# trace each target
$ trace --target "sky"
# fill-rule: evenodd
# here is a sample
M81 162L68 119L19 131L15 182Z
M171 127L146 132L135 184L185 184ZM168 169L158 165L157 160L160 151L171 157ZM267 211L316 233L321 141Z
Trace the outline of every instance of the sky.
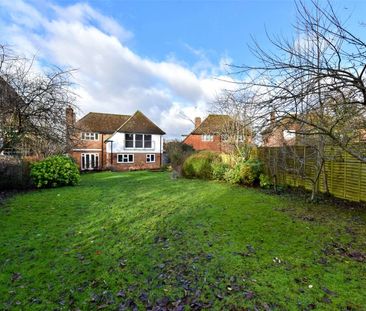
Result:
M66 69L75 69L74 78L79 118L90 111L125 114L131 114L139 109L166 132L168 138L178 138L194 129L191 120L198 116L205 118L212 110L212 103L225 89L234 89L239 78L231 74L230 65L255 65L257 61L248 48L254 39L265 48L271 49L266 33L288 37L297 37L291 27L295 20L295 6L292 0L273 1L253 0L221 1L217 0L195 1L146 1L100 0L88 1L0 0L0 44L10 45L19 54L36 57L40 67L50 63ZM362 37L365 30L366 1L331 1L339 15L346 20L349 28Z

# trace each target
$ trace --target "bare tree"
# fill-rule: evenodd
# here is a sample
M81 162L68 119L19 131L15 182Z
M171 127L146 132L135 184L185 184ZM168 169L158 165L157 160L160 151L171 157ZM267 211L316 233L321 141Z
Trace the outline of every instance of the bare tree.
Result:
M260 115L270 114L273 110L279 120L290 119L302 125L297 134L312 139L318 150L318 168L324 159L322 150L326 144L335 145L351 154L361 161L366 162L364 150L356 143L365 138L366 120L366 89L365 82L366 60L366 43L348 30L346 26L338 17L330 2L321 6L317 0L311 0L309 7L301 0L295 2L297 13L297 21L294 27L295 38L290 40L278 37L268 37L275 51L271 52L262 48L259 43L255 42L251 49L259 61L259 65L251 66L233 66L235 73L244 75L244 80L240 84L240 92L256 91L256 99L257 111L261 111Z
M31 154L41 156L45 156L49 154L65 152L67 137L72 132L67 127L65 113L66 107L75 107L74 102L75 97L72 91L71 75L72 71L63 70L57 67L48 68L46 72L36 67L34 60L16 55L9 47L0 46L0 137L1 141L0 152L9 149L25 154Z
M212 109L214 113L218 113L229 117L222 119L222 126L220 134L222 142L227 149L239 154L246 159L249 157L253 144L255 133L255 117L253 101L253 96L248 94L245 95L239 92L223 91L212 104Z

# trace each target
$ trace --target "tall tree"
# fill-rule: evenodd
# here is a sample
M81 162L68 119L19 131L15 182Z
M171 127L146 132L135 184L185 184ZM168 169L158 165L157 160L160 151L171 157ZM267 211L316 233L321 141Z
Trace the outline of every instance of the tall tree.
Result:
M295 2L297 13L297 19L294 29L295 38L289 39L268 36L274 50L270 51L263 48L259 43L255 42L251 48L258 61L258 65L252 66L233 66L235 73L244 74L244 78L240 85L240 91L255 91L257 109L264 115L274 112L279 121L284 118L290 119L302 125L301 130L296 134L314 138L320 151L319 164L322 159L322 149L326 143L333 144L348 152L362 161L366 161L365 150L361 150L360 145L356 143L365 138L366 120L366 87L365 83L366 61L366 43L347 28L346 24L340 20L330 2L320 5L318 1L312 0L309 5L300 0Z
M75 107L74 101L75 97L72 91L71 71L55 67L49 67L44 71L35 66L35 60L16 55L10 48L0 45L0 137L1 141L0 152L9 149L16 152L35 154L39 156L44 156L49 154L65 152L67 137L71 132L67 125L65 113L67 107Z

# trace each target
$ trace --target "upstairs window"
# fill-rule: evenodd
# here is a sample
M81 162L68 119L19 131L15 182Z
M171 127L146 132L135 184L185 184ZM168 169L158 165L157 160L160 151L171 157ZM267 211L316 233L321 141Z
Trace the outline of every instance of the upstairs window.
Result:
M143 135L141 134L135 134L135 148L143 148Z
M144 135L144 148L152 148L152 135Z
M134 135L132 134L125 134L125 144L126 148L133 148L134 146Z
M84 131L81 135L82 140L99 140L99 134L97 133L85 132Z
M125 147L127 148L146 149L150 149L153 147L152 140L152 135L150 134L125 134Z
M201 136L201 140L204 141L208 141L206 142L210 141L213 141L213 135L207 135L205 134Z

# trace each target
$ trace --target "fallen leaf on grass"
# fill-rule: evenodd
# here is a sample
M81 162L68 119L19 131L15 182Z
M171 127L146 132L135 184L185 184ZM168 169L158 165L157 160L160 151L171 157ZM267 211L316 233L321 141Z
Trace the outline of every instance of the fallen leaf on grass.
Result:
M253 299L255 297L255 293L252 291L248 291L244 292L244 297L249 300Z
M16 272L17 273L13 273L11 279L12 282L18 281L18 280L22 279L22 275L21 274Z
M125 291L121 290L116 294L117 297L124 298L126 297L126 295Z

